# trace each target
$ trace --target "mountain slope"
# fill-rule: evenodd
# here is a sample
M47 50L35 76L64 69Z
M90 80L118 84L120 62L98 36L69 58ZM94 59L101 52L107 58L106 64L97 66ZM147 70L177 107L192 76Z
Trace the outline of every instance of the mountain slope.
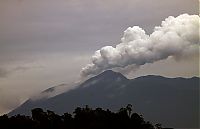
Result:
M148 120L161 123L165 126L179 127L190 128L194 127L198 127L199 91L199 78L196 77L187 79L183 78L167 78L159 76L152 76L154 75L145 76L129 80L119 73L114 72L110 70L104 72L99 75L92 78L79 85L77 88L63 93L50 98L46 98L34 100L30 99L9 114L10 115L19 114L30 114L30 111L32 108L39 107L52 110L58 113L68 112L72 112L77 106L81 106L88 105L92 107L101 107L116 110L129 103L133 105L134 111L141 113ZM45 91L51 92L55 89L53 88Z

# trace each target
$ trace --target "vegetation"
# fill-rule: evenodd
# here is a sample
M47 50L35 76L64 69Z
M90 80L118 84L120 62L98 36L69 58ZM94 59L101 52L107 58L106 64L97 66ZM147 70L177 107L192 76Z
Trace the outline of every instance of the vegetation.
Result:
M68 113L64 113L63 115L59 115L55 113L52 111L47 110L46 112L44 111L40 108L36 108L32 110L32 117L28 116L21 115L17 115L10 117L6 115L0 116L0 129L15 129L13 128L22 129L162 129L161 125L159 124L158 124L154 126L149 122L144 121L143 117L142 116L137 114L138 113L132 113L132 105L128 104L125 108L121 108L118 112L112 112L109 110L104 110L101 108L92 109L87 106L84 108L77 107L73 113L73 115L72 115Z

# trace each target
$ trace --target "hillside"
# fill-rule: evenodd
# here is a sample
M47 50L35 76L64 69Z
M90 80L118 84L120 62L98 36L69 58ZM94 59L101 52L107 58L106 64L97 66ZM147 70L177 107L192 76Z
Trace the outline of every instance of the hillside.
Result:
M57 113L61 114L65 112L72 112L74 108L80 106L89 105L94 108L97 107L101 107L105 109L109 108L115 111L129 103L133 105L133 110L144 115L147 120L157 123L161 123L165 126L170 127L179 127L177 128L185 127L192 128L198 127L199 100L199 78L195 77L186 79L187 78L167 78L160 76L156 76L152 75L139 77L134 79L128 79L121 74L110 70L102 73L94 77L89 79L75 88L71 90L57 95L53 97L47 98L43 98L35 100L31 99L27 100L26 102L16 109L9 113L9 115L21 114L30 115L30 110L34 108L38 107L55 111ZM56 88L54 87L41 93L42 95L46 92L51 92Z

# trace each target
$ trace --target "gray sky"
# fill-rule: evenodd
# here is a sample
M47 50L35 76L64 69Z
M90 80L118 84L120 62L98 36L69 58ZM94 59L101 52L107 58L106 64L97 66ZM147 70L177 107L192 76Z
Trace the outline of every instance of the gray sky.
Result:
M119 0L65 0L0 0L0 114L6 113L14 108L31 96L47 88L64 83L69 83L78 79L81 68L85 66L90 60L91 55L97 50L104 46L110 45L114 46L119 43L124 31L128 27L137 25L141 27L150 34L155 26L160 25L162 21L170 15L177 16L184 13L193 14L198 14L198 0L192 0ZM198 57L182 60L177 62L172 59L168 59L163 61L159 61L153 64L147 64L129 76L131 78L143 75L154 74L172 77L180 76L187 77L198 76L199 72L198 68L199 64Z

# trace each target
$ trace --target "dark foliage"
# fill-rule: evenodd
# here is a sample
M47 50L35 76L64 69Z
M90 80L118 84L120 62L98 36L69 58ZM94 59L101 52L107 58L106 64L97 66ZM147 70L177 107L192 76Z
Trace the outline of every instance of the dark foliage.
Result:
M47 110L46 112L44 111L40 108L36 108L32 110L32 117L22 115L18 115L10 117L6 115L0 116L0 129L15 129L13 128L22 129L162 129L161 125L159 124L158 123L155 127L149 122L144 121L143 117L142 116L137 114L138 113L132 113L132 105L128 104L125 108L121 108L118 112L112 112L109 110L104 110L101 108L92 109L87 106L84 108L77 107L73 113L73 117L70 113L65 113L61 116L56 114L52 111Z

